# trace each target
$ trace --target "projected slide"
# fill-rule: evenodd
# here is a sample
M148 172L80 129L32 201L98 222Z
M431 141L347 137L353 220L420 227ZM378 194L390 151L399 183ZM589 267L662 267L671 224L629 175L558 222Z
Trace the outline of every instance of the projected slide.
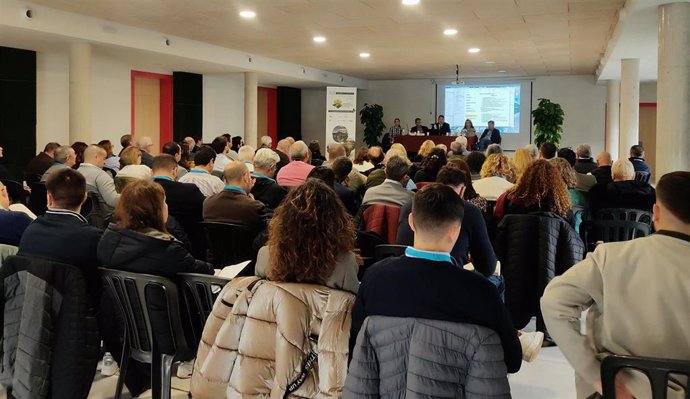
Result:
M485 128L489 120L494 120L496 128L500 130L502 134L514 134L520 132L520 96L521 88L520 84L506 84L470 85L451 85L445 86L445 121L451 125L451 131L455 132L462 129L466 119L471 119L478 132Z

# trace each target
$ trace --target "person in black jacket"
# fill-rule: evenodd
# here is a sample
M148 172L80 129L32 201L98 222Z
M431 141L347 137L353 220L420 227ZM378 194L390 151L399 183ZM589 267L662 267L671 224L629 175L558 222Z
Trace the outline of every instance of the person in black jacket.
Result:
M612 170L612 161L611 154L605 151L597 155L597 168L592 170L590 173L596 178L597 184L602 185L606 185L613 182L611 168Z
M256 200L260 201L272 209L276 208L287 194L287 190L279 185L274 178L277 170L277 165L281 160L278 153L268 148L261 148L256 152L253 163L255 172L251 173L255 180L251 193Z
M334 175L334 183L333 187L336 193L351 215L356 215L362 199L357 194L357 193L348 187L349 181L349 175L353 167L352 161L344 156L335 159L331 162L330 167L333 171Z
M25 181L31 181L38 182L45 171L52 166L55 162L54 158L55 152L60 145L59 143L51 142L45 146L44 151L35 156L27 165L25 171Z
M483 132L479 139L479 149L483 151L491 144L500 144L502 140L501 137L500 131L494 127L494 121L488 121L488 127Z
M621 159L615 162L612 167L612 174L613 182L608 184L597 184L589 191L590 203L590 208L593 213L599 210L607 208L623 208L636 209L651 212L653 206L656 201L656 190L647 183L635 181L635 170L633 165L629 160Z
M441 168L445 166L447 162L446 152L439 148L433 148L426 157L422 160L421 167L414 175L412 180L416 183L425 182L432 182L436 181L437 175Z

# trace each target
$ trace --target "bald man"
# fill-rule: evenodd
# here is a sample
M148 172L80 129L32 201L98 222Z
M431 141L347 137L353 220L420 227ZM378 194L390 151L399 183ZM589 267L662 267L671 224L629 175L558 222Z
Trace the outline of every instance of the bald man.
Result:
M142 136L137 140L137 145L140 150L142 154L141 164L148 166L149 168L153 168L153 155L150 153L153 149L153 142L151 138L147 136Z
M597 180L597 184L606 185L612 182L612 175L611 171L612 159L611 154L605 151L598 155L596 161L598 167L590 172Z
M207 222L217 222L237 224L245 226L253 233L258 234L265 229L270 215L262 202L256 200L249 194L254 184L254 179L251 175L245 163L241 161L233 161L226 166L223 173L226 186L221 192L206 199L203 206L203 219Z
M112 177L102 169L104 165L107 154L103 148L95 145L89 145L84 152L84 161L77 170L86 178L86 188L87 192L95 193L103 211L101 216L106 217L111 215L119 200L120 196L116 191Z

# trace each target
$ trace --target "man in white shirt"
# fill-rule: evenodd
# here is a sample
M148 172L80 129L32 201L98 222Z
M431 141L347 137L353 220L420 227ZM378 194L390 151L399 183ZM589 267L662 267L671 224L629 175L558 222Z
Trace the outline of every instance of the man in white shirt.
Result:
M199 149L194 157L195 167L177 181L184 183L190 183L196 185L205 197L209 197L222 191L224 187L223 181L219 178L211 174L214 169L216 157L216 152L210 147L204 146Z
M84 176L86 180L87 192L92 192L97 194L98 200L103 206L105 213L103 216L107 216L112 213L118 202L120 197L116 190L112 177L102 169L104 165L107 153L103 148L95 145L89 145L84 152L84 161L77 170Z
M216 152L216 158L214 162L214 166L213 170L217 171L222 173L226 167L232 160L228 155L230 148L230 144L227 138L223 136L218 136L213 140L211 144L211 148Z
M690 171L668 173L658 181L656 203L653 208L653 221L657 232L650 236L629 241L601 244L581 262L550 282L541 300L541 310L549 332L575 370L578 398L587 398L597 390L601 394L600 363L603 356L610 354L685 360L690 359L690 319L687 314L690 304L690 292L687 286L690 276ZM649 382L638 374L622 372L616 386L616 398L649 398ZM587 322L588 328L587 335L580 335L580 314L589 307ZM685 398L684 393L671 383L668 398Z

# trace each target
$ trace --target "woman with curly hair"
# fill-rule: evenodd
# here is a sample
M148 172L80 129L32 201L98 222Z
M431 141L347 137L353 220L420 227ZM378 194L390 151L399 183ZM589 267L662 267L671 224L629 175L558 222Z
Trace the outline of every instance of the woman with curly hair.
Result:
M414 175L413 180L415 183L424 182L435 182L438 173L442 167L446 165L447 161L446 152L440 148L433 148L422 162L421 167Z
M548 160L537 160L528 167L517 185L507 190L498 200L494 209L494 216L499 219L508 214L526 214L534 212L551 212L560 216L567 220L573 225L572 203L568 194L568 189L559 172Z
M518 148L515 152L513 159L513 163L515 167L516 173L516 182L520 178L529 165L533 162L533 160L528 149L526 148Z
M431 140L425 140L420 147L417 153L417 154L413 160L413 162L420 162L429 154L431 150L435 148L435 143Z
M319 284L356 293L359 285L357 277L358 265L354 254L356 235L352 219L333 190L320 180L308 179L305 183L290 191L276 211L269 225L269 235L267 245L261 248L258 254L256 265L256 274L274 281Z
M458 167L466 174L467 180L465 184L466 189L463 196L463 200L467 201L472 204L479 208L482 212L486 212L487 208L487 200L483 197L478 194L474 188L471 176L471 172L470 168L468 164L465 160L458 158L453 158L448 161L447 165L452 166Z
M475 190L483 197L490 201L494 201L516 182L516 177L515 167L510 159L506 156L502 154L493 154L488 156L481 169L480 174L480 179L474 182Z
M568 193L573 207L577 207L580 212L575 213L575 226L576 231L579 231L579 227L585 213L587 213L589 206L587 199L582 192L576 189L577 183L577 176L574 168L565 158L554 158L548 161L556 167L567 187Z

